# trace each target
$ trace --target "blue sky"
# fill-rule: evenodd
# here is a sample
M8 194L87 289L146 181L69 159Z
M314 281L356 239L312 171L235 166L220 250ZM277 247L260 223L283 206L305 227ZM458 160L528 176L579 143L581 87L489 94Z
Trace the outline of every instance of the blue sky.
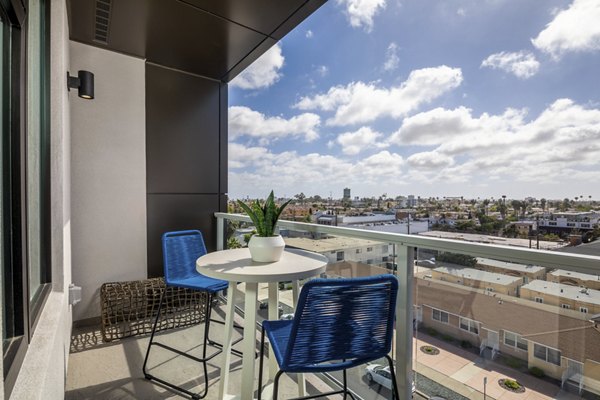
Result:
M452 1L416 0L330 0L229 84L229 197L264 197L272 188L279 197L298 194L341 197L343 188L350 187L354 196L396 195L494 197L522 198L526 196L558 198L582 196L600 199L600 0L458 0Z

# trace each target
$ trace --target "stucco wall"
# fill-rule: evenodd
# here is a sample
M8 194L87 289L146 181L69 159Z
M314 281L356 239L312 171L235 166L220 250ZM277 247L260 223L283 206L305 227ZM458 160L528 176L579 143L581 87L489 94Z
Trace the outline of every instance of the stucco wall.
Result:
M73 308L74 321L100 316L99 287L106 282L143 279L147 276L146 229L145 88L145 66L143 60L70 41L71 71L88 70L95 74L95 99L90 101L78 98L76 91L71 90L71 156L72 246L73 282L83 288L82 302Z

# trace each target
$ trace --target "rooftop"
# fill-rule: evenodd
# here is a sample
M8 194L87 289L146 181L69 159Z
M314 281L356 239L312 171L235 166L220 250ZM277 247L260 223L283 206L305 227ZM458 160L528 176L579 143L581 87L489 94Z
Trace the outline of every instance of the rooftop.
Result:
M300 238L290 238L286 237L285 239L286 245L320 253L335 251L339 251L347 249L359 248L371 246L379 246L384 243L363 239L344 237L330 237L322 239L314 239L302 237Z
M554 276L571 277L579 279L585 281L600 281L600 271L598 275L597 275L582 273L573 271L569 271L561 269L557 269L549 273L549 274Z
M486 258L479 257L477 260L478 264L490 266L499 268L521 272L535 273L540 272L545 270L545 268L540 266L534 265L529 265L507 262Z
M597 305L600 305L600 290L586 289L580 287L540 280L534 280L522 287L522 289L528 289L542 293L557 296L561 298L570 299Z
M536 242L528 239L508 238L476 234L454 232L438 231L421 232L418 234L426 236L442 238L460 240L471 242L484 243L498 245L526 247L527 248L536 246ZM545 241L539 240L539 248L545 250L555 250L564 246L564 244L560 242Z
M433 270L435 271L452 275L458 277L467 278L479 281L504 285L512 284L521 280L521 278L502 274L495 273L469 268L438 267Z

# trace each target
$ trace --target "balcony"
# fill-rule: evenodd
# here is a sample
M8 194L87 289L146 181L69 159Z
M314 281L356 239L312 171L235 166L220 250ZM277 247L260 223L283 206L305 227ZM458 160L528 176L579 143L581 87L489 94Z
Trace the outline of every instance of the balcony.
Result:
M2 139L0 143L2 182L0 201L0 306L2 313L3 360L0 399L101 399L105 398L158 399L178 396L141 378L141 364L148 337L136 337L103 344L98 329L102 283L141 280L162 276L161 234L167 231L194 228L203 231L209 252L225 248L229 223L247 224L247 217L227 214L229 164L228 83L319 9L327 0L228 0L216 1L194 0L0 0L2 64ZM414 381L418 396L507 399L516 394L498 384L499 379L512 378L525 386L524 399L597 397L599 368L596 290L588 276L599 276L600 259L555 252L334 227L336 219L325 217L320 225L281 221L289 245L319 251L314 242L327 243L326 254L331 260L328 276L362 276L394 271L402 284L393 354L403 397L410 398ZM510 290L484 276L466 279L464 265L441 264L438 255L447 253L538 266L553 272L546 280L517 273ZM198 373L178 358L159 358L152 363L191 389L198 384ZM371 383L364 368L351 371L356 399L390 398L386 384ZM193 354L197 326L161 333L165 340L187 345ZM79 94L72 79L80 69L95 75L95 95ZM308 376L307 389L312 393L340 381L337 375ZM211 385L208 398L215 398L220 361L217 357L209 372ZM283 313L291 312L291 295L284 282L280 305ZM459 271L452 281L438 279L436 268ZM231 386L239 382L240 363L234 358ZM293 381L285 378L284 398L295 392ZM417 201L409 196L409 206Z
M565 399L594 398L600 394L600 353L596 350L600 343L600 328L592 320L600 310L600 299L583 293L570 295L570 291L579 292L575 286L558 287L553 295L551 288L557 274L592 278L598 275L600 259L594 257L427 237L386 233L280 220L279 227L289 245L319 252L331 258L326 274L330 277L350 277L389 273L393 265L401 286L397 309L397 323L393 352L402 398L410 398L413 378L416 386L415 398L441 397L448 399L508 399L517 396L524 399ZM74 334L70 358L70 372L67 381L67 399L115 398L169 398L173 393L143 380L140 369L147 338L126 339L114 344L96 345L97 331L89 327ZM391 393L385 386L369 381L364 367L350 371L351 388L359 399L390 399ZM479 258L475 269L454 263L454 270L468 269L473 276L441 279L437 271L449 268L450 262L432 261L431 254L460 254ZM186 386L194 387L198 382L183 360L179 358L157 358L155 368L180 376ZM225 234L250 222L246 215L217 213L217 248L226 247ZM333 375L308 375L307 382L308 394L339 384L340 376ZM195 327L162 334L168 341L191 344ZM280 314L292 313L292 293L283 283L280 287ZM210 371L211 387L208 398L215 396L220 364L218 357ZM514 379L526 391L517 394L498 384L503 379ZM286 377L283 399L297 394L294 381ZM231 389L239 377L241 363L234 358ZM535 282L548 286L544 295L536 291ZM267 298L266 285L259 289L259 302ZM266 317L266 310L262 310L259 321ZM509 293L516 282L519 290ZM556 270L546 281L546 274ZM544 302L535 301L540 295Z

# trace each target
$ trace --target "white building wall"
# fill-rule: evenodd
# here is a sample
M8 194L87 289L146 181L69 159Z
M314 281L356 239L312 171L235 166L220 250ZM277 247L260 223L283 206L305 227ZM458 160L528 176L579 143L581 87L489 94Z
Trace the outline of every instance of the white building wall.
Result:
M82 287L82 302L73 308L74 321L100 316L100 286L106 282L144 279L147 275L146 222L145 97L145 64L143 60L71 41L71 71L88 70L95 74L95 100L87 101L77 98L76 91L71 91L71 118L72 140L71 145L72 179L71 191L72 205L72 234L73 282Z

